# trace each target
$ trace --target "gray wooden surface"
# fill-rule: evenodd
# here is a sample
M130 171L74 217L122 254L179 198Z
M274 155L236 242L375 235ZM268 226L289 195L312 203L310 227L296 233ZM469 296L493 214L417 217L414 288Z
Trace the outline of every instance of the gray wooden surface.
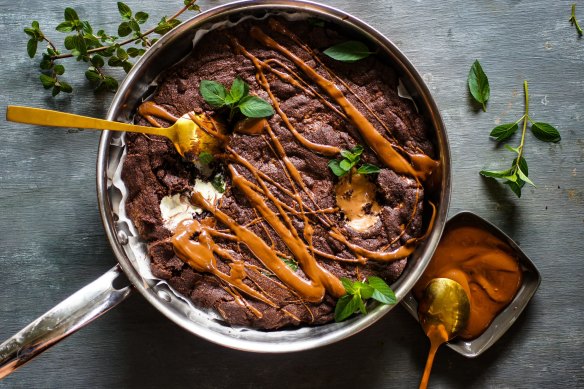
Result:
M508 333L484 355L471 361L446 348L439 351L430 383L432 387L506 387L545 388L584 387L584 302L583 295L584 261L584 41L568 23L571 1L521 0L428 1L422 0L335 0L326 2L365 20L395 42L417 67L432 91L447 125L453 158L453 185L451 213L471 209L499 226L517 240L539 268L544 279L533 301ZM270 387L313 388L317 387L368 388L417 387L429 345L419 327L401 306L365 332L342 342L316 350L285 355L249 354L218 347L187 333L162 316L139 295L135 296L0 383L0 387L161 387L232 388ZM99 219L95 191L95 162L99 133L15 125L0 121L0 340L8 337L48 309L117 263L108 245ZM115 32L118 18L114 0L26 1L0 0L0 113L7 104L31 105L103 117L113 95L92 93L83 77L82 66L70 61L68 77L78 93L53 99L39 86L36 63L26 56L26 36L21 30L35 18L54 39L61 34L50 30L61 20L64 6L73 5L82 17ZM536 119L555 124L563 136L560 144L544 144L528 135L526 154L537 189L527 188L519 200L507 189L478 175L480 169L509 163L510 153L495 148L487 133L497 124L514 120L523 113L522 80L530 82L532 113ZM479 112L471 106L465 80L471 63L478 58L490 78L492 93L487 113ZM175 11L183 1L127 0L132 7L150 11L152 22ZM207 0L200 3L204 10L227 1ZM578 0L578 17L584 25L584 2Z

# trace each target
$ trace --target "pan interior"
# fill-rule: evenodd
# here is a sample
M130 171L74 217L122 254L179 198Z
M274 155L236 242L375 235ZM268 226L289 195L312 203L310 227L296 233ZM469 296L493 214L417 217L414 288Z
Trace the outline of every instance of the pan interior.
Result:
M107 119L130 122L137 106L152 92L159 74L182 59L192 50L193 40L203 39L204 32L216 26L235 22L247 17L262 18L269 14L278 14L293 19L315 17L332 22L361 36L383 49L383 55L399 72L403 83L421 111L436 130L435 141L441 159L442 173L441 189L434 194L437 210L436 222L430 235L409 258L407 267L398 281L392 285L399 301L406 295L424 270L438 242L445 221L448 205L450 181L449 170L449 154L444 127L434 102L419 75L405 57L393 44L362 22L340 11L313 3L293 1L243 1L212 9L191 19L166 35L141 58L129 74L116 95L108 113ZM367 316L359 316L343 322L311 327L304 327L274 331L262 331L246 328L235 328L225 324L216 313L195 308L189 300L178 294L164 281L153 277L150 271L144 243L125 213L124 204L126 190L120 175L125 150L123 133L105 132L101 138L98 162L98 194L101 213L110 243L124 271L134 285L155 307L172 320L189 331L206 339L225 346L247 351L262 352L283 352L304 350L331 343L351 335L371 325L395 306L377 306Z

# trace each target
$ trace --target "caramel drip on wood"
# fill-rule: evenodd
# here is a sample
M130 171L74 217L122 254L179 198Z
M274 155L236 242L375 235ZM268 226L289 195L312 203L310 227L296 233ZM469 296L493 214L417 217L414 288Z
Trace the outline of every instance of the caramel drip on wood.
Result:
M358 109L346 98L337 85L319 74L311 67L306 64L303 60L268 36L259 28L259 27L253 26L250 31L253 37L265 45L279 52L285 56L290 60L327 93L342 108L349 119L356 127L365 141L369 146L377 155L379 159L383 161L385 165L398 173L406 174L421 180L426 180L424 179L433 172L417 166L413 167L404 157L395 150L390 142L381 134L376 129Z

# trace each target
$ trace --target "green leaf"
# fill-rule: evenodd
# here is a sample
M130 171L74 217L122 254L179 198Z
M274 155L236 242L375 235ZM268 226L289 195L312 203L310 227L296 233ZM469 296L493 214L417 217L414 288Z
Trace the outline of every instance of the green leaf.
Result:
M505 144L504 147L508 150L514 153L519 154L520 152L519 147L515 148L507 144Z
M536 122L531 125L532 132L536 138L542 141L547 142L560 142L561 138L559 131L555 128L549 124L541 122Z
M66 21L61 23L56 27L56 29L57 31L65 33L71 32L73 29L73 27L71 22Z
M513 166L515 166L517 164L520 169L526 174L524 175L528 175L529 172L528 167L526 160L522 157L521 156L518 165L517 163L517 159L516 157L513 161Z
M198 158L200 163L207 165L212 162L214 158L212 154L210 152L204 151L200 153Z
M105 76L103 82L107 89L108 90L114 92L116 91L118 87L118 83L117 80L110 76Z
M368 283L374 290L374 291L371 297L375 300L381 303L386 304L395 304L397 300L395 295L393 291L385 281L379 277L374 276L370 276L368 279Z
M122 61L116 56L111 56L108 61L108 65L114 67L119 67L123 65L123 61Z
M132 32L132 28L131 28L129 23L127 22L123 22L119 25L118 30L118 34L120 37L124 37L128 35Z
M72 50L75 46L75 37L74 35L70 35L70 36L65 37L64 41L64 45L67 50Z
M32 38L28 40L27 45L27 52L30 58L33 58L35 55L37 50L38 42L36 39Z
M35 30L40 31L40 26L38 21L34 20L31 24L32 28Z
M352 162L346 159L342 159L339 164L340 168L347 172L351 170L355 164L355 162Z
M244 97L248 95L249 91L249 86L240 78L238 77L234 79L229 92L229 96L231 97L231 103L236 103Z
M72 88L69 84L63 81L60 81L60 85L61 91L67 93L71 93L73 89Z
M116 56L122 61L124 61L128 59L128 55L126 51L123 48L119 47L118 47L116 51Z
M225 87L221 84L217 82L208 80L202 80L199 89L200 93L205 101L211 106L215 108L219 108L225 105L225 99L227 95L227 91Z
M213 178L211 182L211 183L216 190L220 193L224 193L226 189L226 184L224 176L221 173L217 173Z
M133 66L133 63L132 63L128 61L124 61L122 64L122 67L125 72L125 73L129 73Z
M191 11L195 11L199 12L200 11L200 7L196 4L195 3L194 1L190 0L184 0L184 4L185 6L189 6L187 9Z
M143 24L148 20L149 14L145 12L140 11L135 14L135 18L136 20L139 24Z
M348 160L352 162L358 162L360 159L360 155L358 154L356 154L348 150L341 150L340 155L341 153L341 156Z
M470 92L472 96L476 101L482 105L483 111L486 111L486 103L490 96L490 88L489 84L488 79L481 66L478 60L476 60L471 67L468 77L468 85Z
M521 196L521 191L522 185L518 184L517 182L507 181L503 183L509 186L509 187L516 195L519 199Z
M35 30L27 27L26 29L25 27L23 31L32 38L34 38L36 40L37 35Z
M59 86L55 84L53 87L52 92L52 96L54 97L58 95L61 91L61 90L60 86Z
M67 7L64 11L64 16L65 20L70 22L79 20L79 18L76 12L73 8Z
M136 32L139 33L140 31L140 27L136 20L133 19L128 22L131 29Z
M60 64L58 64L53 67L54 72L58 75L60 75L64 74L65 70L64 66Z
M354 62L360 60L369 56L373 54L365 44L359 41L352 40L334 45L324 51L323 53L328 56L336 60L343 62Z
M100 68L104 66L105 65L104 60L102 56L97 54L95 54L91 57L90 61L92 65L98 68Z
M82 30L87 34L93 34L93 30L89 22L87 21L81 21Z
M351 152L356 155L359 156L361 155L364 150L364 147L360 145L357 145L351 149Z
M122 2L118 2L117 4L118 10L123 19L130 19L132 15L132 12L129 6Z
M374 288L372 288L369 284L365 283L359 282L359 293L362 300L367 300L371 298L374 292Z
M330 162L329 160L328 166L331 170L336 176L340 177L348 173L349 172L341 168L338 160L331 160Z
M86 78L90 81L96 83L101 81L102 79L102 77L96 71L92 70L87 70L85 73Z
M354 295L353 296L349 295L345 295L338 300L335 309L335 321L340 322L346 319L356 312L359 308L361 300L358 296Z
M518 123L506 123L496 127L491 131L490 136L496 138L497 142L503 141L509 138L517 131L518 127Z
M128 53L129 57L134 58L144 54L145 52L145 50L144 49L140 49L133 47L131 47L127 49L127 55Z
M295 272L298 270L298 264L296 261L286 258L280 257L283 261L289 268Z
M534 187L536 187L534 183L527 177L526 173L523 172L521 168L518 168L517 171L518 178L525 182L533 186Z
M51 61L47 59L44 59L40 61L39 65L40 69L45 70L51 69L52 65L52 63Z
M247 117L254 118L261 118L270 116L275 113L273 107L269 103L262 99L256 96L245 96L239 101L238 106L242 114Z
M493 178L503 178L510 175L511 173L511 169L507 169L509 170L495 171L481 170L479 173L483 176Z
M56 82L54 78L50 76L44 74L40 74L40 80L42 84L45 89L48 89L54 86L55 82Z
M350 279L343 277L341 277L340 280L347 294L355 294L356 291L354 287L353 283Z
M380 168L374 165L370 164L364 164L358 168L357 172L360 174L376 174L380 172Z

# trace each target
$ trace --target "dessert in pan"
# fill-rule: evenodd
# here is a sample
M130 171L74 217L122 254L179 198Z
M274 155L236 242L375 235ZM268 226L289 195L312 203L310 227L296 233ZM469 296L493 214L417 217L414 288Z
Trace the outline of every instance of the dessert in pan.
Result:
M153 275L164 280L199 307L215 310L229 325L271 330L290 326L322 324L333 320L336 301L346 293L341 278L362 281L375 275L390 284L400 277L408 258L433 224L434 206L428 199L428 182L438 165L430 129L411 101L398 95L398 75L377 54L352 63L339 62L322 54L322 50L350 39L332 25L270 17L262 20L249 19L232 26L215 29L197 43L191 55L159 77L157 90L137 110L136 123L166 127L185 115L195 121L212 140L193 155L179 156L170 140L139 134L126 134L127 153L121 175L127 187L126 211L147 244ZM204 85L216 86L222 84L227 92L217 92L218 98L246 97L270 103L273 114L258 116L243 109L233 110L203 96Z

